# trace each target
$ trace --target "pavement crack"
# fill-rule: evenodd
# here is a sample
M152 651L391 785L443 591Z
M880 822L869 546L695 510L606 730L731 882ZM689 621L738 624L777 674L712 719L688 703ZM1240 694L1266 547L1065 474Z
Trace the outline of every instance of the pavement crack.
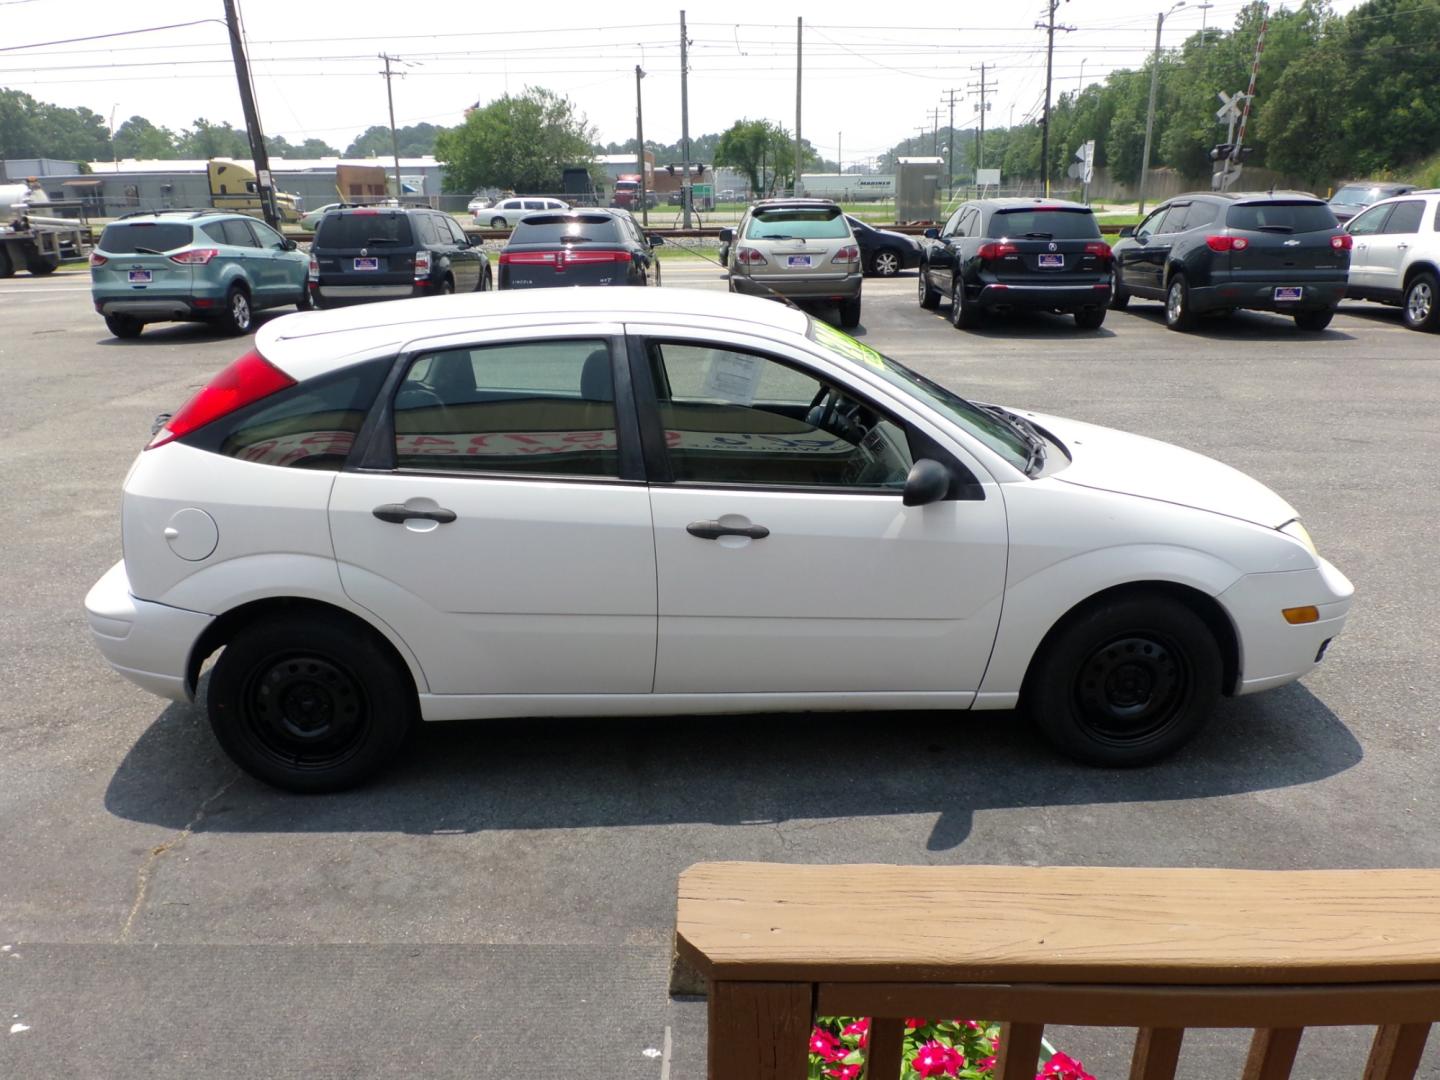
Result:
M151 878L160 858L189 838L203 821L211 805L231 788L240 777L238 771L202 802L192 818L177 835L150 850L137 872L137 883L135 899L117 938L117 943L129 943L132 928L145 902Z

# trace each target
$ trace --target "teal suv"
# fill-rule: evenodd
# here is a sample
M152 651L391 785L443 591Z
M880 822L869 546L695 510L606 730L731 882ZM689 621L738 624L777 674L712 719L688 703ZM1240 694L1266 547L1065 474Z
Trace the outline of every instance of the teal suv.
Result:
M107 225L90 258L93 304L112 334L120 338L137 338L146 323L166 321L211 321L233 335L249 333L257 310L286 305L309 311L313 305L307 283L308 257L294 244L264 223L237 212L201 209L133 213Z

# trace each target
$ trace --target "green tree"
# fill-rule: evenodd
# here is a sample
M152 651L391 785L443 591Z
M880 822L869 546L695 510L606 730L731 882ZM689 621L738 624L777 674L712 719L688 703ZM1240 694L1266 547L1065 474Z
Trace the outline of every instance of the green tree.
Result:
M397 128L395 141L398 145L400 155L408 157L434 154L437 137L446 128L426 123ZM347 157L391 157L394 152L389 126L374 125L369 128L352 142L343 154Z
M746 175L754 192L775 191L793 187L795 164L795 142L789 132L781 126L766 120L739 120L719 136L715 146L714 161L716 165L736 169ZM811 168L821 160L812 145L801 138L801 169Z
M228 123L214 124L203 118L197 118L191 128L184 131L177 140L179 156L189 159L207 159L222 157L241 159L248 158L251 152L247 133L242 129L236 129Z
M444 165L447 188L462 192L488 187L507 188L522 192L558 192L562 185L562 171L566 166L590 165L594 131L569 99L540 87L529 87L519 96L506 95L468 114L462 126L439 133L435 143L435 156Z
M114 156L139 159L173 159L178 156L176 135L167 128L156 126L146 118L136 115L123 122L114 132Z

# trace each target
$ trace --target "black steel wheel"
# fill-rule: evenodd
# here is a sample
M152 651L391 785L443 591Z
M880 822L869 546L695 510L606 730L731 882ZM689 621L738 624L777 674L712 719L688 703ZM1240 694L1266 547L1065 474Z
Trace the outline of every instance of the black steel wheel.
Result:
M1069 757L1094 765L1122 767L1149 763L1174 751L1201 729L1219 695L1222 667L1218 644L1202 618L1177 600L1139 595L1100 604L1063 624L1046 643L1027 676L1021 705L1054 746Z
M363 781L391 760L415 723L415 697L408 676L370 633L361 632L337 619L306 614L288 620L260 622L240 631L226 646L212 672L208 697L209 719L218 741L237 765L255 777L282 789L304 793L340 790Z

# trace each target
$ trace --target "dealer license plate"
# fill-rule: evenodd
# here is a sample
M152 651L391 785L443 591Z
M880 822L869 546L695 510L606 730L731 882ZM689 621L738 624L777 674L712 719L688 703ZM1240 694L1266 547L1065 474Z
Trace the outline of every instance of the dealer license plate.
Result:
M359 271L373 271L378 269L378 258L374 257L358 257L353 260L354 270Z
M1298 301L1302 299L1303 291L1303 287L1276 287L1274 290L1274 300L1277 302L1294 301Z
M1040 254L1038 257L1038 266L1043 269L1050 268L1062 268L1064 265L1064 254Z
M152 272L149 270L130 270L128 273L128 282L132 284L148 284L152 282Z
M812 265L812 257L809 255L791 255L787 257L787 266L790 268L810 268Z

